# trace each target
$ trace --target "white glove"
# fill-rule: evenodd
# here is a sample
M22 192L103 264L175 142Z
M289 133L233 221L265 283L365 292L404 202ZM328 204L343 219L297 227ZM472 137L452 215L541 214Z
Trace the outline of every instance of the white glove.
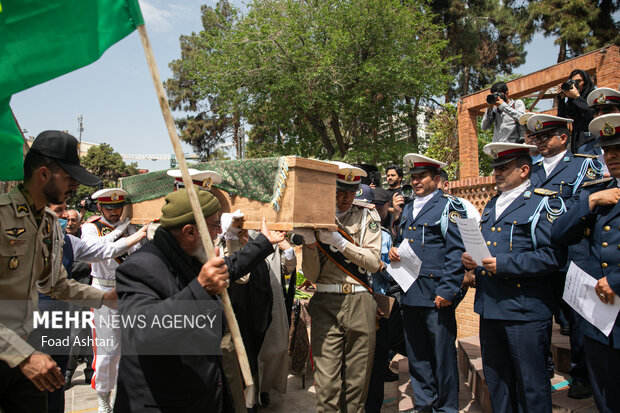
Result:
M130 224L130 220L126 217L125 219L121 221L115 229L109 234L111 239L115 240L119 239L125 231Z
M223 238L226 240L235 240L240 239L238 235L241 230L241 228L232 227L232 223L234 219L244 218L244 215L239 208L232 213L225 213L221 214L220 220L222 228Z
M335 232L329 231L325 229L321 229L318 234L318 237L321 242L327 244L332 245L338 249L341 253L344 250L348 242L339 232Z
M304 240L304 244L313 244L316 242L316 238L312 229L308 228L295 228L291 233L296 234L302 236Z

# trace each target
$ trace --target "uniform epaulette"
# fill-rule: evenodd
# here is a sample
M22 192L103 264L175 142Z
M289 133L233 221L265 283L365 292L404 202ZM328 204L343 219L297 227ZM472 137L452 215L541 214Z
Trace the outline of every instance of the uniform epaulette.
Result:
M577 153L577 154L572 155L576 157L593 158L597 158L598 157L597 155L589 154L581 154Z
M582 184L582 188L591 186L603 183L606 183L613 180L613 178L612 177L608 177L606 178L602 178L590 181L588 181Z
M457 199L454 195L446 193L444 193L443 196L449 199L455 200L456 199Z
M534 193L540 195L546 196L550 196L557 195L558 192L556 191L552 191L547 189L541 188L536 188L535 190L534 188Z
M88 223L92 223L101 219L101 216L97 215L94 215L89 218L88 218L86 222Z

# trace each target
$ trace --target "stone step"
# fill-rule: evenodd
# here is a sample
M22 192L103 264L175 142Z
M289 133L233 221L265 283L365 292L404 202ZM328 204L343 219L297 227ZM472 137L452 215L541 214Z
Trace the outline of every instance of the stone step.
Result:
M458 359L460 374L466 378L466 382L472 390L472 397L478 404L483 413L492 413L488 389L484 377L479 340L478 336L458 339ZM556 370L555 377L551 380L551 384L555 389L552 394L553 413L593 413L597 412L593 399L591 398L581 400L571 399L567 395L570 376L566 373ZM552 351L562 357L566 357L565 351L568 344L568 365L570 369L570 347L567 342L563 343L562 337L559 333L551 338L555 345L555 351L552 346ZM565 359L560 358L556 364L565 367Z

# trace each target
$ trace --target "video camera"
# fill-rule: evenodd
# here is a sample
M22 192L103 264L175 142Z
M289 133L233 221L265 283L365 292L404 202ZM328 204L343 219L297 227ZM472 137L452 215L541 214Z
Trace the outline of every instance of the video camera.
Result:
M495 92L488 95L487 94L486 101L489 104L493 104L497 102L499 98L500 98L506 102L507 100L504 94L499 92Z
M97 201L94 200L89 196L81 200L78 204L86 210L91 212L95 212L98 210L97 207Z
M368 177L369 183L374 185L377 187L381 187L381 181L382 179L381 172L377 171L373 171L368 173Z

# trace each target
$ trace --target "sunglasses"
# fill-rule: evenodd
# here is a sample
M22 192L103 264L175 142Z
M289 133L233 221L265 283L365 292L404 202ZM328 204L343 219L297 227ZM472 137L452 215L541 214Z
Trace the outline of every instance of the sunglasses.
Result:
M542 133L544 134L540 134L533 136L532 135L529 139L534 143L541 143L545 142L555 136L557 136L557 134L547 133Z

